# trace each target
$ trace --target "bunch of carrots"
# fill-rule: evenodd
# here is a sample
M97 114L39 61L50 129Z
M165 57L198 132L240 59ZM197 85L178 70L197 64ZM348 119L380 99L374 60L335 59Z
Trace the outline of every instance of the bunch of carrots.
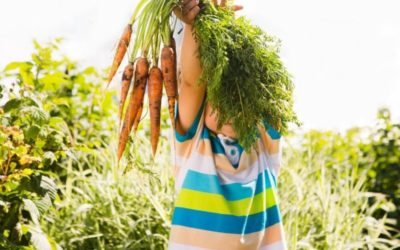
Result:
M144 96L147 88L149 103L151 126L151 142L153 155L156 154L160 131L161 108L163 88L164 85L168 101L168 108L172 126L175 127L174 120L174 109L177 97L177 64L175 43L172 35L173 33L169 20L170 14L174 5L170 4L171 8L168 14L162 15L156 11L158 6L160 6L160 0L142 0L138 5L130 23L126 26L120 39L117 48L108 78L108 85L115 76L125 56L131 47L132 51L128 63L125 67L122 75L119 114L121 127L118 146L118 160L120 160L126 147L129 136L132 130L135 134L141 119L144 103ZM150 29L152 34L149 38L142 28ZM136 25L137 31L133 32L135 21L139 23ZM135 41L132 45L132 38L136 34ZM164 17L164 21L162 24L159 17ZM164 46L160 49L162 39ZM154 23L147 23L150 19ZM158 52L161 51L161 59ZM163 28L162 32L159 27ZM138 57L135 56L140 53Z

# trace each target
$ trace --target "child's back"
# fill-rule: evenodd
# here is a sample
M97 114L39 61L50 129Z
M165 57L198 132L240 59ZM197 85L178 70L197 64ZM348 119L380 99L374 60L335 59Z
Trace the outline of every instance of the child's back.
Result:
M232 140L220 134L215 134L206 127L204 122L205 114L203 104L194 122L184 135L176 132L175 139L175 186L177 195L173 214L169 248L174 249L285 249L280 212L277 202L277 182L276 175L279 169L279 151L272 154L268 150L268 145L275 140L279 140L279 135L274 131L266 131L260 127L260 137L255 148L248 153L243 151L240 146Z
M174 171L176 194L169 245L169 249L179 250L202 249L254 249L277 250L286 249L277 197L277 176L279 169L279 159L280 151L279 142L280 135L266 124L267 131L260 125L260 136L254 148L249 152L244 152L241 146L234 140L235 134L231 126L227 124L220 130L216 129L215 122L215 116L207 112L206 97L206 83L202 84L197 83L202 70L197 55L198 46L192 34L192 22L200 10L198 3L194 0L182 0L183 4L182 9L175 9L175 13L185 24L181 53L181 72L174 144ZM221 1L222 5L227 1Z

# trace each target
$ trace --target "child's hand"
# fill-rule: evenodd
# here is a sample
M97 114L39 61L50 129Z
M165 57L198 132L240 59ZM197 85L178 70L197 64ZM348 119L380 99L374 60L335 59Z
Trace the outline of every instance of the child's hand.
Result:
M178 6L174 8L174 12L177 17L182 21L187 24L192 25L196 17L199 13L201 9L199 5L199 0L182 0L181 2L181 6ZM214 5L224 7L226 7L226 4L227 0L213 0ZM231 7L234 9L232 10L237 11L243 9L243 6L237 5L235 5Z
M181 5L174 8L174 12L177 17L183 22L187 24L192 25L197 15L199 14L200 10L199 4L199 0L181 0Z
M219 2L218 4L218 0L213 0L213 2L215 6L226 7L226 4L227 0L219 0ZM237 5L233 5L232 7L234 11L237 11L243 9L243 6Z

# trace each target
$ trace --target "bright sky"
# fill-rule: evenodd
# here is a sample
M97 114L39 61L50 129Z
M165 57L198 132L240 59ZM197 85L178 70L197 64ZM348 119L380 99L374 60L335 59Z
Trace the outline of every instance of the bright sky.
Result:
M357 125L373 124L378 107L386 105L392 109L395 120L400 121L400 16L398 12L400 5L399 0L311 0L293 1L285 0L255 1L237 0L238 4L243 4L246 9L240 13L249 17L268 32L282 39L282 57L292 75L296 86L295 97L295 108L306 128L341 129ZM65 38L63 51L83 66L95 65L101 68L108 66L111 62L116 42L135 5L136 0L35 0L1 0L0 5L0 69L11 61L28 59L33 49L31 40L35 38L42 43L61 36Z

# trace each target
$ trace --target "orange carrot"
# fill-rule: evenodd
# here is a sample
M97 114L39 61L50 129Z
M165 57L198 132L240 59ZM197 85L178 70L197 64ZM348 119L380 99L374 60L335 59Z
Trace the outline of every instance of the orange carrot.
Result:
M133 74L133 63L130 63L125 67L122 78L121 90L121 94L119 110L119 115L121 121L122 119L122 114L126 98L128 94L129 88L132 80Z
M119 42L116 53L114 57L113 63L108 77L108 85L109 85L116 73L125 55L131 38L132 31L132 27L129 23L124 30Z
M175 54L173 48L167 46L162 49L161 58L161 65L164 81L166 92L168 99L168 105L170 117L172 124L173 128L175 128L174 116L175 108L175 104L177 96L177 76L175 60Z
M161 106L162 92L163 85L162 78L162 74L161 70L157 67L153 66L150 71L148 85L148 93L149 101L151 128L151 140L152 150L153 156L155 156L157 148L160 131Z
M139 109L137 115L136 115L134 123L133 128L134 133L136 134L139 124L140 123L143 109L143 104Z
M174 38L173 39L173 34L171 34L171 48L173 49L174 55L175 71L176 73L177 71L177 58L176 54L177 56L176 49L176 42Z
M133 125L139 109L143 104L144 94L147 82L149 66L146 58L142 57L137 60L135 74L134 84L132 92L130 96L129 104L121 131L119 140L118 149L117 156L118 154L118 161L121 158L126 146L129 136L131 130Z
M179 76L177 68L177 57L176 46L176 42L174 38L173 39L173 34L171 34L171 46L173 50L174 54L174 71L176 75L176 95L177 93L176 100L178 97L178 89L177 91L178 87L178 80Z

